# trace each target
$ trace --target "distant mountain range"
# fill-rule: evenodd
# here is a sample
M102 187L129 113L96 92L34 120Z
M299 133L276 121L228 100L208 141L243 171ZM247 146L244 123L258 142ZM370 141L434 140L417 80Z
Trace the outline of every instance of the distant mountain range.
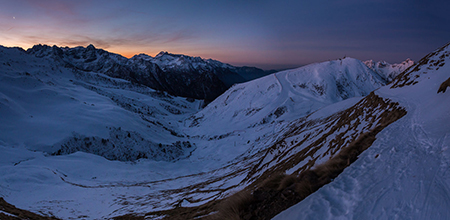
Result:
M92 44L86 47L77 47L73 48L42 45L35 45L26 52L40 58L44 57L49 58L62 65L82 71L103 73L111 77L120 78L148 86L159 91L165 91L172 95L205 100L209 102L213 100L234 84L245 82L268 75L277 71L274 70L265 71L255 67L238 67L223 63L215 60L176 54L172 54L167 52L161 52L154 57L144 54L136 55L129 59L117 54L111 53L101 49L96 49ZM381 76L386 82L391 80L402 71L413 64L414 62L409 59L399 64L390 64L384 61L374 62L370 60L364 63Z
M228 89L231 85L244 82L267 75L275 71L266 71L253 67L237 67L214 60L162 52L154 57L144 54L136 55L129 59L117 54L111 53L101 49L96 49L92 44L86 47L77 47L73 48L42 45L35 45L26 52L40 58L47 57L67 67L71 67L78 70L82 71L102 73L115 78L120 78L148 86L154 89L167 92L171 95L211 101Z

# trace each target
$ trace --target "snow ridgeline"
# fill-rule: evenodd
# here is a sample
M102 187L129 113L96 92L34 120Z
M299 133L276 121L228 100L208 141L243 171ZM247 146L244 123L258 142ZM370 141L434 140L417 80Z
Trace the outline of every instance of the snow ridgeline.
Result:
M346 58L339 60L313 64L295 69L280 72L249 82L235 85L215 100L193 116L187 121L190 127L203 126L214 126L218 119L224 119L225 123L221 125L221 130L231 131L247 129L251 127L266 126L271 122L296 119L302 117L328 105L354 97L366 96L371 92L387 83L380 75L372 71L360 61L352 58Z
M414 61L410 60L411 59L406 59L406 60L398 64L390 64L385 61L381 61L375 62L371 60L364 61L364 64L368 66L371 69L376 72L381 76L387 81L391 81L395 78L401 73L410 67L414 65Z
M148 86L153 89L167 92L173 95L211 101L222 93L233 84L247 81L270 74L271 72L252 67L237 67L214 60L162 52L154 57L143 54L137 55L129 59L119 55L111 53L101 49L97 49L92 45L85 47L77 47L73 48L42 45L36 45L26 52L40 58L49 58L66 67L91 72L102 73L115 78L120 78Z
M362 154L358 160L333 181L299 203L279 214L273 220L331 219L450 219L450 175L448 171L450 163L450 129L449 123L450 96L448 91L444 92L438 90L450 79L450 43L427 55L416 64L396 78L392 84L375 91L378 96L396 101L406 108L407 115L378 134L377 139L369 149Z

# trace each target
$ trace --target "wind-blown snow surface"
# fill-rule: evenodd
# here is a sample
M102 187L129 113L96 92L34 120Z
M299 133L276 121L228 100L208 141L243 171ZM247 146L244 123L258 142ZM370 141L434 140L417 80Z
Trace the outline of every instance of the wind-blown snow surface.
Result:
M203 102L168 95L122 79L112 78L102 73L67 68L47 58L38 58L16 48L0 48L0 153L0 197L20 208L65 219L72 218L102 219L130 213L141 213L172 208L176 206L195 206L226 196L232 191L244 187L260 173L274 166L266 149L281 139L292 126L309 119L317 121L352 106L371 91L383 85L385 81L361 62L351 58L315 64L293 70L285 71L246 83L236 85L205 108L199 109ZM326 123L309 129L317 133ZM258 172L252 173L252 166ZM318 160L326 156L317 156Z
M360 158L331 183L325 186L301 202L276 216L275 220L304 219L450 219L450 123L450 92L437 93L441 83L450 78L450 49L448 45L422 59L417 66L403 74L394 84L392 88L388 86L376 91L377 95L398 102L405 107L408 113L405 117L394 123L377 135L377 139L371 147L362 154Z

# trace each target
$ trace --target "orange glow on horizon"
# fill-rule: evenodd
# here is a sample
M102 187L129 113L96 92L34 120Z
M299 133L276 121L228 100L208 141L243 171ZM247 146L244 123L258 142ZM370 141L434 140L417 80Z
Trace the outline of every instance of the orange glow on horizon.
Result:
M274 65L278 64L270 60L264 59L266 57L256 57L248 62L242 62L241 57L253 57L243 51L226 51L222 50L216 51L200 50L196 48L192 51L189 51L189 48L181 50L175 48L159 49L161 47L155 47L147 51L140 45L118 46L112 45L105 48L93 44L95 48L102 49L111 53L118 54L129 59L138 54L146 54L152 57L154 57L162 51L167 51L174 54L183 54L189 56L200 57L204 59L213 59L236 66L253 66L266 69L270 68L263 68L268 65ZM8 41L0 42L0 45L7 47L20 47L26 50L31 48L35 45L39 44L52 46L55 45L59 47L69 47L71 48L80 46L85 47L89 45L69 44L59 44L56 42L50 40L42 42L31 43L20 41L17 39L8 39ZM262 59L257 61L256 58ZM299 66L295 65L291 64L291 66Z

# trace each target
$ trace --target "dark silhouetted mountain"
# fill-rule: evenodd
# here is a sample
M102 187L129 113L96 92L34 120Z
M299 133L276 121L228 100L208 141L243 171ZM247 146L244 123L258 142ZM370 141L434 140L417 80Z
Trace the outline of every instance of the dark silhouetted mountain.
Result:
M214 60L162 52L154 57L143 54L137 55L129 59L117 54L111 53L101 49L97 49L92 45L86 47L73 47L75 48L40 45L36 45L26 52L40 58L45 57L53 59L66 67L71 67L81 71L102 73L112 77L125 79L137 83L145 85L154 89L167 92L172 95L212 101L234 84L244 82L273 73L253 67L237 67Z

